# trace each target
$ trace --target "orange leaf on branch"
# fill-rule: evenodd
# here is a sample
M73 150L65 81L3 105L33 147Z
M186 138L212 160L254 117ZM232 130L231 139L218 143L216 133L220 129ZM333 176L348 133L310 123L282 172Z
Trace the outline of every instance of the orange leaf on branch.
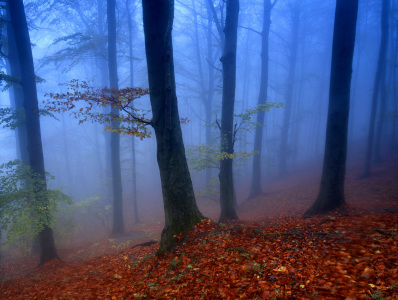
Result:
M79 124L83 123L90 119L91 122L108 123L104 130L110 130L113 122L119 122L121 125L117 132L125 134L134 135L141 139L150 137L150 132L147 126L152 125L150 119L145 116L151 111L148 110L138 109L133 106L134 101L149 93L149 89L127 87L119 89L99 88L95 88L91 86L85 81L81 81L74 79L63 85L67 86L68 92L59 94L48 93L44 95L51 98L45 102L45 109L52 111L70 111L73 116L79 120ZM110 113L100 112L99 108L109 106L119 111L119 116L115 117ZM75 109L79 102L79 109L76 111ZM51 99L59 101L51 101Z

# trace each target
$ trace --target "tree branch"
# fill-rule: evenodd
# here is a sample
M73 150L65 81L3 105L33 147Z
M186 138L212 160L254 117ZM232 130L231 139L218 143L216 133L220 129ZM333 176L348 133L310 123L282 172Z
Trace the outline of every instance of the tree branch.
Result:
M254 29L248 27L242 26L238 26L238 27L248 30L252 31L262 36L262 33Z

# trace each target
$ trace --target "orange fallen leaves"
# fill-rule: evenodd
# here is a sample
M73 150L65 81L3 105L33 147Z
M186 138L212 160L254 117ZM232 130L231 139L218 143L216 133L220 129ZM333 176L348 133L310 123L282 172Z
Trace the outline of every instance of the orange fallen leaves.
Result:
M53 261L39 268L27 277L9 281L0 285L0 299L144 299L196 299L202 297L206 299L234 299L238 298L255 299L273 298L278 299L336 299L369 299L372 294L379 293L388 299L398 296L398 240L396 236L398 229L398 217L394 214L384 214L356 213L348 216L334 215L335 221L318 225L323 217L308 219L288 218L278 225L268 226L266 222L236 222L221 226L209 220L204 220L195 226L184 243L177 247L173 253L161 256L153 256L158 246L140 247L76 263L64 263ZM375 235L374 228L380 228L392 234L392 239L387 234ZM300 235L288 234L300 226ZM277 231L280 235L266 235ZM341 232L340 228L345 228L345 233Z
M272 195L274 202L259 197L255 202L256 208L243 207L240 214L252 220L265 216L263 211L271 211L267 205L272 205L272 216L255 221L237 221L222 226L209 220L203 220L192 229L186 240L168 255L154 256L158 245L128 249L94 258L79 254L82 261L78 261L79 251L66 263L55 261L50 262L26 276L0 283L0 299L201 299L383 299L398 299L398 213L396 181L398 168L396 162L386 176L361 182L348 178L350 190L348 198L352 209L345 215L333 214L306 219L285 212L295 204L298 211L304 212L309 205L300 201L286 201L301 196L306 199L308 191L317 189L303 184L281 197L277 194ZM372 189L386 187L381 195L371 194ZM385 207L393 208L391 212L382 212ZM363 211L364 206L377 212Z

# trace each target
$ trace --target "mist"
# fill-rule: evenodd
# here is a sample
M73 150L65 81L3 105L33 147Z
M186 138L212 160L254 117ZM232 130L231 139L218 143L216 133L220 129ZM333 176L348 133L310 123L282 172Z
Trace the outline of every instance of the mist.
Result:
M145 9L141 1L115 0L115 28L111 26L109 2L102 0L66 1L23 1L32 51L39 109L50 113L40 113L40 131L45 170L48 174L47 189L60 191L69 198L68 203L60 202L50 225L59 257L78 247L86 250L100 240L110 240L114 248L86 255L92 257L112 252L123 243L131 246L148 240L160 243L160 249L167 252L177 244L172 238L189 225L179 218L182 227L174 232L173 210L193 204L193 215L202 216L224 223L237 219L250 221L291 217L300 218L306 213L313 214L313 204L322 195L319 191L325 177L328 113L331 109L332 50L334 46L336 0L239 0L235 58L234 80L227 82L230 73L226 61L230 54L228 32L233 20L226 7L235 1L202 0L175 1L170 46L165 37L166 53L157 63L151 62L151 42L163 38L145 24ZM342 203L318 207L322 215L344 205L361 210L398 210L397 198L392 187L397 183L397 109L398 5L397 1L369 0L359 2L354 32L352 65L347 65L349 110L346 131L340 139L346 146L342 166L334 160L333 165L342 172ZM0 95L0 109L24 107L20 76L17 46L13 48L13 29L8 4L2 7L1 61L2 91ZM102 115L97 119L75 114L87 111L87 100L78 101L70 82L74 80L87 83L92 90L133 88L150 89L127 106L136 118L129 123L124 121L130 114L114 106L99 106L89 111ZM176 94L178 124L181 128L183 145L173 140L169 146L163 146L162 141L169 141L168 130L160 129L158 111L174 110L174 104L158 109L154 106L164 87L155 86L150 76L162 76L164 60L169 64L164 68L174 72L165 90ZM40 243L36 237L22 234L9 243L8 234L16 220L6 223L4 212L1 236L1 264L5 265L21 258L31 258L33 266L38 263ZM26 133L20 124L11 129L7 113L1 112L0 165L16 159L29 166L29 148L23 140ZM173 173L185 168L185 157L180 164L175 144L184 148L189 173ZM72 109L52 104L68 92L63 101L74 98ZM168 198L184 198L189 192L190 181L195 195L182 204ZM148 136L142 136L138 123L144 112ZM227 122L223 110L232 107L230 129L226 129ZM106 116L120 112L121 119L107 123ZM116 182L115 160L120 166L120 183ZM389 10L382 22L383 2L388 2ZM112 37L115 41L114 61L111 53ZM337 58L347 55L344 45ZM223 143L225 133L231 134L230 141ZM117 131L120 126L127 126L126 132ZM174 191L166 190L167 186L175 186Z

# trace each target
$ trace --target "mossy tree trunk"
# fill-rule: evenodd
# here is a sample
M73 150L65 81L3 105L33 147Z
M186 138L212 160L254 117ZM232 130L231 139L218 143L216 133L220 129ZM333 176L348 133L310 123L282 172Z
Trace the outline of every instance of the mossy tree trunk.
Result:
M358 7L358 0L347 1L345 0L337 0L334 25L334 29L330 83L329 98L329 104L327 124L325 150L321 183L319 193L315 202L306 213L305 216L327 213L345 204L344 185L346 168L348 124L350 101L350 92L353 54L355 41L356 24Z
M178 242L177 236L181 233L185 236L194 224L203 218L197 206L192 183L185 154L185 150L183 142L177 103L174 69L172 38L172 30L174 14L174 0L143 0L143 17L150 98L153 116L152 123L155 133L157 144L157 158L160 174L165 214L165 226L162 232L159 252L166 252L171 250Z

